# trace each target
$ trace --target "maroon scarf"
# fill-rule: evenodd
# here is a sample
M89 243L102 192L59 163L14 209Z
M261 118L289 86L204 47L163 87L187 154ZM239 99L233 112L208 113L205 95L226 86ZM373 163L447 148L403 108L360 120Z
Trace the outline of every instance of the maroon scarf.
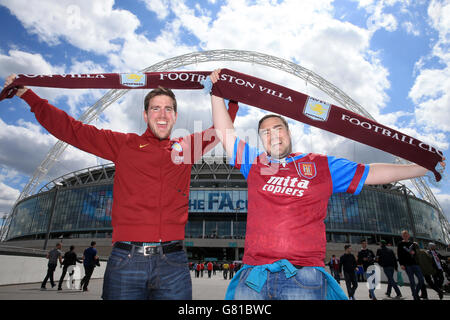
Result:
M441 174L435 170L437 164L442 161L443 153L435 148L407 135L340 107L321 101L307 95L267 81L227 69L222 69L219 81L213 86L212 93L220 97L258 107L302 122L382 150L425 167L433 172L437 181L441 181ZM179 71L175 72L156 72L132 74L119 74L115 73L101 74L34 75L19 75L12 84L5 88L0 94L0 100L13 97L20 86L28 86L67 88L125 89L135 89L154 88L161 86L173 89L204 89L200 81L208 76L212 72L206 71Z

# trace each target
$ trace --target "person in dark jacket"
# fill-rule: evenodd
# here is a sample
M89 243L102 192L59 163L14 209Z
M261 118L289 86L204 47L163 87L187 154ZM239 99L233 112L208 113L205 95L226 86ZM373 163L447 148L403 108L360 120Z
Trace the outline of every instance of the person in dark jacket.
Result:
M392 288L394 288L396 295L396 300L402 297L401 292L397 284L394 279L394 270L398 273L398 266L397 259L392 249L386 247L386 241L381 239L381 248L377 250L376 256L376 260L381 267L382 267L385 274L388 280L388 285L386 294L389 298L391 293Z
M358 265L362 265L363 267L366 278L368 280L369 276L367 272L369 266L374 265L375 259L375 255L372 250L368 249L367 246L367 242L364 238L361 242L362 249L358 252ZM375 289L369 289L369 298L373 300L376 300L375 293Z
M440 299L443 300L443 292L437 285L432 278L436 273L437 271L434 264L433 265L433 260L432 256L428 254L426 250L420 248L418 244L414 241L414 248L416 252L415 259L421 270L425 280L431 288L437 292ZM428 301L428 296L425 284L424 286L423 284L421 298Z
M70 246L70 250L65 253L63 258L62 267L63 267L62 274L59 281L58 286L58 290L62 290L62 284L64 280L64 278L67 272L68 267L74 265L78 262L78 263L82 263L82 260L80 260L75 252L75 248L72 244L72 246Z
M398 244L397 251L398 260L400 265L402 269L406 271L409 281L412 295L414 298L414 300L419 300L419 292L424 284L424 280L423 275L420 268L415 259L415 255L414 244L409 240L410 236L408 230L403 230L401 234L403 240ZM417 286L416 284L414 275L418 280Z
M433 264L436 270L436 274L434 276L433 274L433 279L437 286L441 289L444 281L444 268L442 262L441 264L441 260L445 260L447 259L436 251L436 246L435 244L430 242L428 245L428 253L433 259Z
M340 273L343 271L345 281L349 298L351 300L355 300L354 295L358 286L358 283L356 277L357 264L355 256L351 252L351 245L345 245L344 247L345 253L339 258L340 264Z

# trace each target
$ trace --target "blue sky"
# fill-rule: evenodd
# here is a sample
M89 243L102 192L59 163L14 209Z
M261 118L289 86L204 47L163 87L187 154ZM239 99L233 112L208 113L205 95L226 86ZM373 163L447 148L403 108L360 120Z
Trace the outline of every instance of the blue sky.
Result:
M138 71L163 60L190 52L218 49L231 49L255 51L293 61L323 77L341 89L366 109L377 121L431 144L448 154L450 125L450 0L444 0L375 0L236 1L139 0L52 1L0 0L0 19L2 26L0 37L0 77L2 82L11 73L48 74ZM56 140L40 127L24 102L16 98L0 103L0 213L8 212L24 186ZM363 162L394 161L389 155L302 124L291 122L296 150L325 153ZM145 129L141 115L144 92L136 90L110 106L94 124L112 130L142 133ZM184 67L188 69L209 70L219 67L226 67L257 76L332 102L323 92L290 75L257 65L221 62ZM176 128L180 131L206 127L211 124L208 98L199 93L178 92L180 113ZM63 90L40 88L34 91L77 118L107 91L97 90ZM49 173L47 179L53 179L66 173L105 162L69 147ZM254 108L242 107L235 125L243 132L254 130L255 122L265 112ZM450 183L446 180L432 190L444 209L446 216L450 216Z

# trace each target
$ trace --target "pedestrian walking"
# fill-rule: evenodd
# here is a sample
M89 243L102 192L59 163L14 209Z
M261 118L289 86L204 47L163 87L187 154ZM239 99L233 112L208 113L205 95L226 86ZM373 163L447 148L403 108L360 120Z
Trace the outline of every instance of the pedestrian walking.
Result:
M414 244L410 240L410 236L408 230L403 230L401 234L403 240L398 244L397 251L398 260L402 270L405 270L408 276L409 281L412 295L415 300L420 300L419 296L419 292L424 284L424 280L423 275L419 266L416 261L415 257L416 253L414 249ZM418 281L416 285L415 277L417 277Z
M433 260L433 264L436 270L436 272L434 276L433 274L433 279L437 286L441 289L444 282L444 268L442 262L441 264L441 260L445 260L447 259L436 251L436 246L434 243L430 242L428 245L428 253L432 256Z
M59 280L58 286L58 290L62 290L62 284L64 280L66 274L69 267L72 266L76 265L77 261L79 263L83 263L83 261L78 258L74 250L75 250L75 246L71 245L70 250L65 253L63 259L62 266L63 268L61 276Z
M392 249L388 248L385 240L381 240L380 245L380 249L377 250L376 256L376 260L381 267L382 267L385 274L388 280L388 284L386 293L386 296L390 297L392 288L396 293L396 299L400 299L402 296L401 292L394 278L394 271L398 273L398 266L397 259Z
M81 281L80 286L80 290L82 289L84 291L88 291L88 285L93 272L96 265L98 264L99 258L97 254L97 251L95 247L97 242L93 241L92 241L89 247L84 251L83 256L83 264L85 272L85 275Z
M434 265L432 256L428 254L426 250L421 249L418 244L414 241L414 249L416 253L415 259L420 268L424 278L426 282L431 288L437 292L440 300L444 299L443 298L443 292L437 285L433 280L432 276L436 274L437 270L436 270ZM428 300L428 296L426 286L424 283L421 290L421 294L420 298L424 300Z
M229 279L232 279L234 275L235 265L232 261L229 265Z
M375 255L372 250L370 250L367 246L367 242L364 238L362 241L361 239L361 249L358 253L358 256L357 261L359 266L360 264L363 268L366 279L366 281L369 277L369 276L367 272L369 266L374 265L375 259ZM373 300L377 300L375 294L375 290L374 288L370 289L369 287L369 298Z
M223 265L223 276L226 281L228 277L229 268L229 264L225 262Z
M340 263L339 259L333 254L328 264L330 268L331 273L337 282L340 283L340 270L339 272Z
M195 277L198 278L199 278L200 274L200 270L201 266L200 267L200 262L199 262L195 264Z
M212 278L211 277L213 270L213 264L210 260L207 264L208 278Z
M344 273L344 279L346 284L348 296L350 300L355 300L354 295L358 286L358 282L356 278L357 262L355 257L352 253L352 249L351 245L345 245L344 247L345 253L339 259L340 263L339 267L340 273Z
M50 280L51 288L55 287L54 278L54 273L56 269L58 261L58 259L61 265L62 263L62 253L61 251L62 245L61 243L57 243L55 247L55 248L48 252L46 257L49 261L48 262L47 269L47 273L44 279L41 284L41 290L46 290L46 284L48 280Z
M204 262L203 261L200 265L200 270L201 276L203 279L203 276L205 268Z

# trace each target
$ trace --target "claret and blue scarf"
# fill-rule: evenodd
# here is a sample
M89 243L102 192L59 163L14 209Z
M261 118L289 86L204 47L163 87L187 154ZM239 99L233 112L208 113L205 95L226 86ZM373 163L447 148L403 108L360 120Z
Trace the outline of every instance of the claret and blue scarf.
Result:
M442 178L440 170L436 169L443 156L442 152L419 140L345 109L319 100L297 91L248 75L227 69L222 69L219 80L212 88L212 93L229 100L243 103L285 116L379 149L420 165L432 171L437 182ZM173 89L203 89L202 82L212 73L208 71L178 71L176 72L157 72L126 74L111 73L97 74L28 75L20 74L12 84L2 90L0 100L13 97L18 88L22 86L52 87L59 88L132 89L157 88L161 86Z

